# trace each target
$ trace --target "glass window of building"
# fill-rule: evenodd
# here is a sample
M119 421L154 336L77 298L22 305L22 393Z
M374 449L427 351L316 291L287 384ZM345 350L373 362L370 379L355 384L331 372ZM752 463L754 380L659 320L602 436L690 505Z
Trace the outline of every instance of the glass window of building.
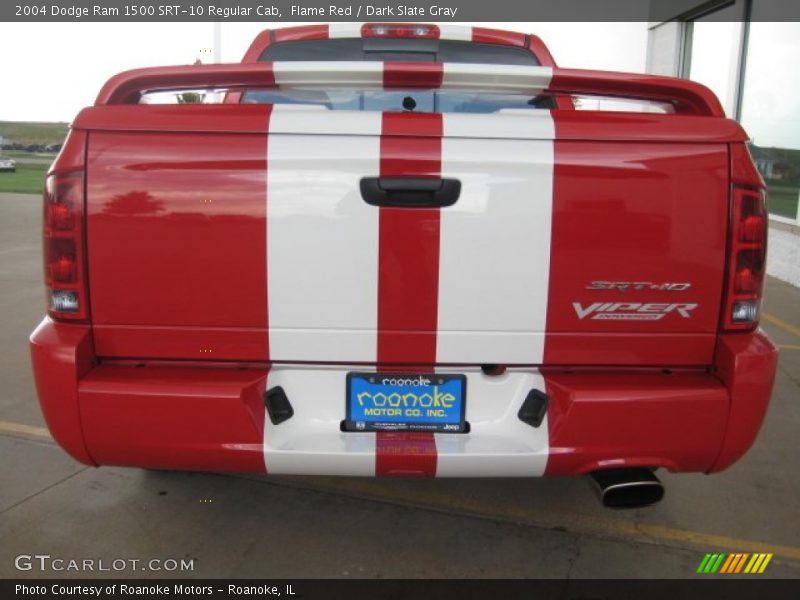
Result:
M692 24L691 37L691 50L688 77L709 87L719 98L728 116L735 116L737 88L740 62L740 42L743 30L743 22L715 22L699 19Z
M800 194L800 71L796 66L800 51L800 23L794 22L779 23L754 22L750 25L741 109L741 121L751 138L750 150L757 165L769 188L769 213L793 220L798 220L798 198Z

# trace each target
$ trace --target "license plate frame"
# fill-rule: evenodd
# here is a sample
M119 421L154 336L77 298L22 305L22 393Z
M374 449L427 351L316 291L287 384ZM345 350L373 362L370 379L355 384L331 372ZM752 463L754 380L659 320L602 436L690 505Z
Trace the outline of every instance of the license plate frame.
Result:
M467 433L470 427L466 421L467 381L465 374L445 374L410 372L403 373L391 372L383 373L354 371L346 375L346 417L342 424L343 431L364 432L392 431L450 433ZM357 398L362 392L384 394L383 404L379 406L374 402L369 406L372 397ZM389 415L384 411L371 415L364 413L367 408L402 411L400 415ZM444 412L439 418L430 414L429 410ZM419 385L399 385L400 381L405 383L417 381ZM419 415L408 412L415 409L419 411ZM387 393L392 396L391 405ZM398 394L400 398L394 398L394 394ZM451 402L447 395L452 396Z

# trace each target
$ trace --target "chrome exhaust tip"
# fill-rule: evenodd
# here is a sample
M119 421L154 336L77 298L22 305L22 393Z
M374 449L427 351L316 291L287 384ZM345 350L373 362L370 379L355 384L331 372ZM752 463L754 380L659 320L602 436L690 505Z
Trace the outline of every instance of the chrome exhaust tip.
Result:
M664 489L662 484L650 468L622 468L596 471L590 474L591 480L595 483L595 488L603 505L610 508L621 509L638 508L658 503L664 497Z

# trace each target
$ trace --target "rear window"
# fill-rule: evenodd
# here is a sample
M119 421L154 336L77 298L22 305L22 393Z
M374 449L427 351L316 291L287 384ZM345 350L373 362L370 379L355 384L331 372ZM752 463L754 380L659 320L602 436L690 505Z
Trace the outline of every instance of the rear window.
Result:
M528 96L516 94L498 94L486 92L470 92L443 90L347 90L343 89L329 90L302 89L304 90L249 90L243 94L242 103L255 104L277 104L328 110L397 111L452 113L494 113L502 110L513 109L533 110L539 108L550 108L550 98Z
M539 62L529 50L519 47L451 40L351 38L347 39L303 40L282 42L269 46L260 57L261 61L383 61L472 63L539 66ZM291 104L335 110L399 111L412 109L418 112L440 112L491 113L506 109L553 108L549 100L513 95L432 90L334 90L251 90L242 95L242 103Z
M282 42L271 45L261 54L260 61L390 61L471 63L538 66L539 62L531 52L524 48L504 45L486 44L454 40L353 38L349 39L303 40Z

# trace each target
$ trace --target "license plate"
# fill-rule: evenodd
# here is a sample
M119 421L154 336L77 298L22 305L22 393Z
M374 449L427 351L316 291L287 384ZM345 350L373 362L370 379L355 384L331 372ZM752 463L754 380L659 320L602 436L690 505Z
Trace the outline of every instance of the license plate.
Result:
M378 373L362 373L352 372L347 374L347 387L345 431L396 431L465 432L466 377L462 375L444 374Z

